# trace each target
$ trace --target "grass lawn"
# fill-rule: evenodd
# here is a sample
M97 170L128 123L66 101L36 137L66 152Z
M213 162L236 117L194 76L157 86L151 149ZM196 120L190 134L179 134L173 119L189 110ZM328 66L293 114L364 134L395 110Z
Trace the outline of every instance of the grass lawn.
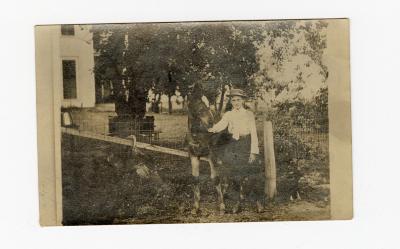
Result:
M190 182L191 176L191 167L188 159L171 155L146 151L142 151L129 157L129 148L87 138L78 138L64 134L62 140L63 225L91 224L128 224L151 223L173 223L254 221L291 220L317 220L329 218L329 205L325 202L301 200L292 202L280 199L268 205L266 211L260 214L255 212L254 203L247 202L242 213L238 214L229 213L233 203L229 193L226 199L228 213L223 216L218 215L216 211L216 193L209 177L210 173L208 165L203 162L201 166L201 215L191 215L193 196ZM156 126L162 129L161 141L179 144L187 130L186 126L181 124L186 123L186 115L155 115ZM139 171L145 167L150 174L144 178Z

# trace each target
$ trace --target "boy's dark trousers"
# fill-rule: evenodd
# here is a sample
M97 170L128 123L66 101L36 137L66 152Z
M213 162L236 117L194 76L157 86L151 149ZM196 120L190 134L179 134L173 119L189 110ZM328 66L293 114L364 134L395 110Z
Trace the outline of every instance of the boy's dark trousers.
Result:
M258 202L264 204L265 195L264 191L265 181L265 177L262 171L260 166L251 166L247 166L252 168L251 173L239 176L231 176L229 180L232 187L235 193L235 197L236 201L240 203L244 201L244 199L248 199L250 202L254 203ZM257 168L260 167L260 169Z

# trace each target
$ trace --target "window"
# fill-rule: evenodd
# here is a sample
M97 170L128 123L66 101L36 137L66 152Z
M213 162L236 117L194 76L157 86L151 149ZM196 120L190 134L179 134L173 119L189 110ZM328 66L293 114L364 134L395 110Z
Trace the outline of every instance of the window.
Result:
M61 34L64 35L68 35L73 36L75 34L74 29L74 25L61 25Z
M73 99L77 98L76 77L76 61L74 60L64 60L62 61L63 79L63 95L64 99Z

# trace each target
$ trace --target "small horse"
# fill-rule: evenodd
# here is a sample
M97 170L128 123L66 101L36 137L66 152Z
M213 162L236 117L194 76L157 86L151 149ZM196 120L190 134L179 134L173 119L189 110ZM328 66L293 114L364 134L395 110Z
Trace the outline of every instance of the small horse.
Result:
M201 156L206 159L210 166L211 178L217 192L220 214L225 214L225 207L219 174L216 168L216 147L220 138L220 134L209 133L208 128L212 127L216 121L215 114L210 109L202 100L202 86L197 82L188 96L188 126L189 130L186 139L189 149L189 154L191 163L193 184L194 200L194 207L192 211L193 215L199 213L200 203L199 170Z

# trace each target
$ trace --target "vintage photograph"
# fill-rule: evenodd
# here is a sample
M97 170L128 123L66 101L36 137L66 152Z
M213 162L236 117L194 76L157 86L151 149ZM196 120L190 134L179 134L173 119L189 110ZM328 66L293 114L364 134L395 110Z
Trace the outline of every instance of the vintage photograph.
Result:
M335 149L332 141L331 118L340 120L340 111L331 112L332 85L348 84L349 71L339 73L338 68L349 63L348 57L335 58L332 52L342 44L348 49L348 22L344 19L237 21L155 23L41 25L35 27L38 89L42 86L53 96L50 119L55 128L53 137L55 180L54 186L42 177L41 184L55 190L56 218L61 225L238 222L297 220L331 220L332 162L331 154ZM38 113L41 99L38 94Z

